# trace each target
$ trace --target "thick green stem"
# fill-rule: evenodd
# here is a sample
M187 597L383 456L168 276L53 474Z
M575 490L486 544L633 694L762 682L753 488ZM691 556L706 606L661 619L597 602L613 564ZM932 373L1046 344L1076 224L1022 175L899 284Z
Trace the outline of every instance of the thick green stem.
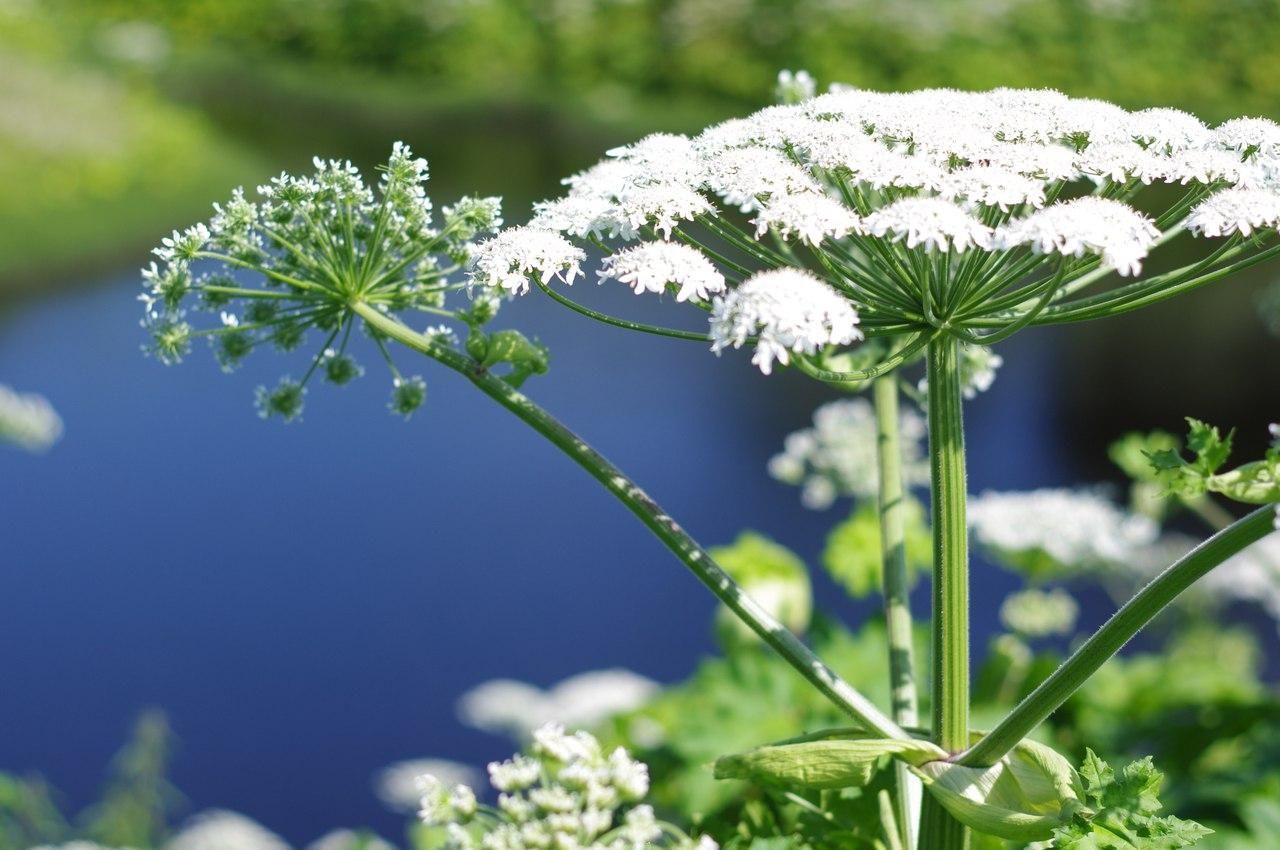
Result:
M874 403L877 425L878 488L883 591L889 659L892 719L901 727L913 727L918 724L917 691L913 643L913 623L910 609L905 534L906 495L903 482L900 434L899 394L896 374L876 378L873 387ZM914 850L922 787L904 762L895 761L898 796L898 831L907 850Z
M366 303L356 302L350 307L376 331L434 359L462 375L573 459L639 518L731 611L825 696L870 732L885 738L909 739L908 733L826 665L806 645L753 600L713 560L710 555L631 479L556 419L501 378L455 350L441 346Z
M969 744L969 660L968 531L965 519L967 491L962 406L962 388L959 361L959 342L953 337L940 335L930 342L927 355L929 448L931 463L931 505L934 567L933 586L933 732L936 743L948 752L959 753ZM921 847L930 850L964 850L968 843L967 830L942 809L931 794L925 800L921 830Z
M1274 530L1274 508L1265 505L1211 537L1160 574L1123 606L1065 662L1030 694L994 729L956 760L970 766L989 766L1007 753L1049 716L1140 630L1193 583L1229 558Z

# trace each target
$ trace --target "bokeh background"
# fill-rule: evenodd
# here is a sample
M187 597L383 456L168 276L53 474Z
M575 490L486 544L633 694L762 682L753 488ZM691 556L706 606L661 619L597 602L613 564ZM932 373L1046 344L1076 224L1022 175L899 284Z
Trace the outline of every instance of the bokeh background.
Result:
M1280 119L1280 4L1275 0L35 0L0 0L0 381L47 394L66 420L66 439L45 457L0 452L0 769L44 775L72 809L94 798L105 766L140 710L165 708L181 742L172 778L193 806L242 810L299 843L338 825L370 825L395 835L402 825L370 792L373 772L398 759L435 755L478 764L509 752L509 742L461 726L453 702L462 690L499 675L546 685L583 670L622 665L663 682L683 678L713 647L710 598L603 492L504 413L447 375L428 373L429 403L407 424L384 414L386 384L368 379L341 393L314 392L303 424L260 423L250 406L253 385L275 381L287 361L259 358L231 380L207 357L168 371L140 356L136 271L161 235L203 217L211 201L323 154L371 167L401 138L431 160L436 204L461 194L505 194L509 223L608 148L656 130L687 132L767 103L779 68L806 68L818 78L872 88L1042 86L1122 104L1184 107L1213 122L1244 113ZM969 406L973 491L1119 480L1104 447L1127 429L1179 429L1185 414L1237 428L1241 456L1258 456L1277 413L1280 361L1259 302L1276 271L1264 271L1104 325L1027 332L1000 350L1006 363L993 390ZM753 527L814 559L834 518L802 510L796 492L767 478L764 462L827 396L804 380L759 377L744 360L598 327L531 297L503 315L550 346L553 366L529 391L634 475L708 544ZM981 564L974 620L989 621L1012 578ZM853 623L868 614L815 574L820 603ZM655 309L619 289L589 293L594 302L641 317ZM1101 620L1108 606L1101 596L1085 619Z

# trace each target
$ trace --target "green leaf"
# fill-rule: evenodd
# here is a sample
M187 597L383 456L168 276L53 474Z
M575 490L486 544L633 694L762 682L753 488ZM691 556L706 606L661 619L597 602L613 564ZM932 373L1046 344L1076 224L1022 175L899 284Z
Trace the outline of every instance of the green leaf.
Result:
M1220 435L1218 428L1196 419L1188 417L1187 420L1189 427L1187 446L1196 455L1195 468L1207 476L1213 474L1225 463L1231 452L1234 431L1228 433L1225 438Z
M823 565L831 576L854 598L863 598L880 591L882 583L882 561L878 510L875 504L869 501L861 502L851 515L830 533L822 558ZM913 582L918 573L929 569L931 562L931 541L922 504L907 496L904 507L904 527L909 580Z
M1055 829L1050 847L1056 850L1174 850L1192 845L1212 831L1195 822L1158 814L1162 807L1158 797L1163 778L1149 757L1131 763L1118 774L1090 749L1079 772L1084 784L1084 796L1088 806L1073 813L1069 822Z
M914 770L925 782L927 790L956 818L977 832L1011 840L1030 841L1048 839L1059 825L1077 809L1084 789L1070 763L1062 756L1047 746L1028 740L989 768L967 767L944 761L933 761Z

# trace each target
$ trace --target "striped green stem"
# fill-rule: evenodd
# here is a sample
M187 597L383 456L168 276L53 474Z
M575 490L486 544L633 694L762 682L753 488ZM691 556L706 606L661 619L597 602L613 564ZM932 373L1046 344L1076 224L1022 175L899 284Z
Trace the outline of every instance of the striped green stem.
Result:
M931 462L931 504L934 570L933 583L933 734L936 743L948 752L959 753L969 745L969 648L968 531L965 518L967 491L961 379L959 361L959 341L948 335L939 335L930 342L927 354L929 450ZM968 830L941 808L932 794L927 796L923 806L920 846L929 850L965 850L968 844Z
M884 738L909 739L908 733L818 658L797 636L788 630L756 602L717 565L709 554L632 480L597 451L522 393L460 352L437 343L366 303L355 301L349 307L379 333L432 358L468 379L481 391L502 405L571 458L616 497L715 594L717 598L821 693L871 733Z
M903 481L900 432L899 394L896 373L876 378L872 387L877 427L878 500L882 562L882 589L885 611L891 693L891 712L893 720L902 727L914 727L918 724L917 691L913 642L913 622L910 608L905 537L906 494ZM922 787L904 762L895 760L898 801L898 832L905 848L914 850Z

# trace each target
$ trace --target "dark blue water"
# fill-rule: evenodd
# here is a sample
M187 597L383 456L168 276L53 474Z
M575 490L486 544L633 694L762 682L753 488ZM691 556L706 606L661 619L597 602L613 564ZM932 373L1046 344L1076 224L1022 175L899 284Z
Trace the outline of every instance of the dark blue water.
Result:
M299 843L338 825L371 825L396 838L403 824L382 810L370 791L370 775L393 760L434 755L478 763L508 753L508 742L461 727L452 711L458 693L490 677L509 676L545 685L582 670L622 665L663 681L677 681L714 647L710 634L711 596L602 489L514 418L455 376L402 355L405 373L424 372L429 384L428 404L407 424L385 412L390 380L372 357L367 378L343 390L315 387L301 425L261 422L251 406L253 387L304 369L302 355L262 354L229 378L200 350L182 367L165 368L140 356L136 278L128 275L26 306L0 319L0 381L47 394L66 420L66 439L44 458L0 450L0 768L43 773L73 807L88 803L137 712L152 705L168 711L181 742L173 777L195 807L222 806L245 812ZM763 463L828 394L790 375L764 379L740 355L716 359L697 344L641 337L592 323L531 296L502 316L541 337L553 350L552 372L527 384L527 391L627 470L705 544L726 542L747 526L770 534L814 561L837 511L818 515L801 509L796 491L767 479ZM972 489L1026 487L1067 481L1052 456L1051 335L1014 339L995 389L969 406ZM1012 578L984 567L975 584L976 648ZM619 288L587 293L595 303L644 319L660 308ZM820 604L853 622L867 614L818 576Z

